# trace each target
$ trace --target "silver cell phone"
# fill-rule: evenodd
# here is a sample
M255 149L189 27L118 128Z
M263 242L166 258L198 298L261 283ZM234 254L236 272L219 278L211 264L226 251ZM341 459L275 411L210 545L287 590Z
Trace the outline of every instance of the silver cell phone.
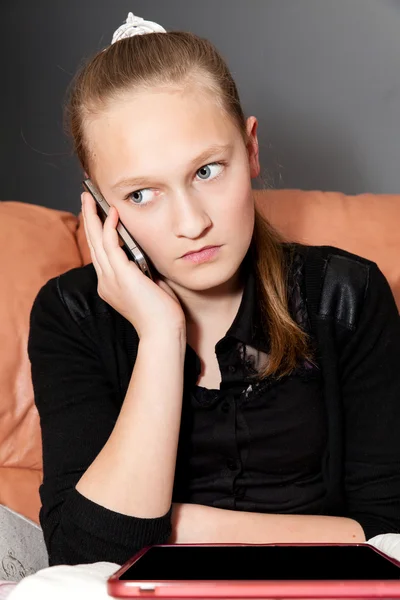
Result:
M134 261L136 265L140 268L142 272L152 280L154 280L149 263L149 260L119 219L116 229L119 236L123 243L123 248L129 259ZM85 188L93 197L96 203L97 209L97 213L103 223L108 215L109 213L110 206L104 197L101 193L89 178L82 181Z

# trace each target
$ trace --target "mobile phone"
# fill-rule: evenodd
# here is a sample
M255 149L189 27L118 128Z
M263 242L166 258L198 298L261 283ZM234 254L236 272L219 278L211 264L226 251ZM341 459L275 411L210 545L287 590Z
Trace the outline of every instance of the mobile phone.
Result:
M119 219L116 229L120 238L123 243L123 248L129 259L134 261L144 274L148 276L152 281L154 278L151 269L149 260L137 243L130 234ZM101 193L89 178L86 178L82 183L87 191L92 195L96 203L97 213L104 224L105 219L108 215L110 206L104 197Z
M156 545L145 548L136 554L107 580L107 593L113 597L136 598L150 597L163 598L325 598L400 598L400 563L367 543L357 544L201 544Z

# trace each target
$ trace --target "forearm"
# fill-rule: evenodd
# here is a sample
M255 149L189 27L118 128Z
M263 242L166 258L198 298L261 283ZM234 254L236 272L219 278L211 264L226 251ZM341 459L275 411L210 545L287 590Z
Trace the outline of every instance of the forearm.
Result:
M106 444L78 482L76 489L87 498L106 508L122 514L144 518L160 517L167 512L171 503L182 404L184 359L186 344L183 332L158 336L157 339L144 339L140 341L136 360L127 393L115 426Z
M270 514L228 510L193 504L176 504L173 508L173 532L170 543L280 543L324 542L335 543L365 542L365 536L362 528L358 522L348 518L314 515Z

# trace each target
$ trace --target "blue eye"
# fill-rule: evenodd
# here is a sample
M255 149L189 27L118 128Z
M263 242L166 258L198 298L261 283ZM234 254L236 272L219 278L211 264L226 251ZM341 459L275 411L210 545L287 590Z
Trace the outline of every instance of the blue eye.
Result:
M134 191L131 195L131 198L133 201L134 202L140 203L141 198L140 197L138 198L137 196L142 196L142 191L140 190L135 192ZM136 194L136 198L135 197Z
M197 172L202 180L214 179L220 175L222 171L223 163L219 162L213 162L215 163L210 163L201 167ZM213 177L209 176L212 175L212 171L211 167L217 167L221 170Z
M137 190L133 192L129 193L126 199L130 201L134 204L138 206L144 206L150 202L152 201L148 197L146 202L146 191L150 198L151 198L151 194L152 190L149 188L145 188L141 190Z

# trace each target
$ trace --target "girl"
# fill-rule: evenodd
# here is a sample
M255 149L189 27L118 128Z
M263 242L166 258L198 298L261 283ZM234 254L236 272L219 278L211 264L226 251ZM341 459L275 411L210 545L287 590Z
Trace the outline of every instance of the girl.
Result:
M188 32L170 32L130 14L109 45L83 68L74 82L68 112L75 148L83 169L113 207L103 227L90 194L82 194L82 210L92 263L49 280L39 292L32 307L28 347L36 404L41 418L44 478L40 490L42 505L40 517L51 565L104 561L122 563L143 546L156 543L215 542L256 543L281 542L361 542L377 534L400 530L400 320L389 285L375 263L336 248L305 246L284 241L263 218L255 204L250 181L260 174L256 117L243 115L236 86L225 63L211 43ZM119 217L151 261L156 280L146 277L121 249L116 229Z

